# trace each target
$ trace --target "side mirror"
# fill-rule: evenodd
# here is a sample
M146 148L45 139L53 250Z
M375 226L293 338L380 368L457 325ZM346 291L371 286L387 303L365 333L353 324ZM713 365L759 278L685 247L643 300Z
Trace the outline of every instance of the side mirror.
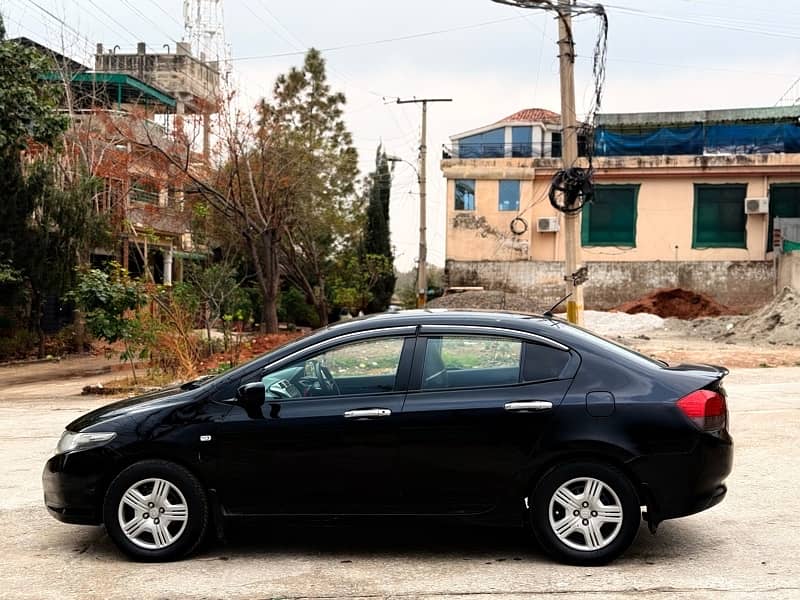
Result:
M254 382L238 387L236 395L237 400L248 412L258 410L264 405L266 392L265 385L261 382Z

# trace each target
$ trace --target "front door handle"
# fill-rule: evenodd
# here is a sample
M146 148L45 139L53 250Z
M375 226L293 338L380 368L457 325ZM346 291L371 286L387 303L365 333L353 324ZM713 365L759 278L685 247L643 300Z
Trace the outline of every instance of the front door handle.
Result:
M348 419L369 419L387 417L391 415L391 410L383 408L374 408L372 409L363 409L349 410L344 413L344 417Z
M552 402L548 401L543 401L536 400L532 401L518 401L506 403L504 406L504 410L511 412L524 412L543 411L552 409Z

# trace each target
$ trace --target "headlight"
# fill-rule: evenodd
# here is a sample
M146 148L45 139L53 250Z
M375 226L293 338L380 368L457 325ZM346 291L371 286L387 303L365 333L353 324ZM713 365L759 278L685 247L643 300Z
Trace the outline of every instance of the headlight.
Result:
M61 454L75 450L80 450L96 446L100 446L116 438L116 432L93 432L77 433L69 431L65 431L62 435L56 448L56 454Z

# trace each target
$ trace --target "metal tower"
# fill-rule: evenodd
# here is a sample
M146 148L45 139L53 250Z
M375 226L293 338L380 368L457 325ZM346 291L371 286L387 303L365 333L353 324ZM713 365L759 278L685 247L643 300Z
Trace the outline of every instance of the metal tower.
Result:
M219 73L224 76L230 72L230 49L225 40L223 0L184 0L184 39L191 44L193 54L206 61L217 61Z

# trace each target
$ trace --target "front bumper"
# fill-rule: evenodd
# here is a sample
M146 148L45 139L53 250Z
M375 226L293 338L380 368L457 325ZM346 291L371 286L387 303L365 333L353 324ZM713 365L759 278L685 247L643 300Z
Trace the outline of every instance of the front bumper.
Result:
M96 525L102 523L102 499L105 487L103 483L105 479L102 470L98 469L98 464L105 462L100 452L88 450L83 452L73 452L54 456L48 460L43 470L42 479L45 505L52 516L63 522L77 524Z
M726 432L719 436L700 434L691 452L649 455L637 458L629 465L642 485L647 506L648 521L652 524L697 513L719 504L727 494L725 480L732 470L733 456L733 441Z

